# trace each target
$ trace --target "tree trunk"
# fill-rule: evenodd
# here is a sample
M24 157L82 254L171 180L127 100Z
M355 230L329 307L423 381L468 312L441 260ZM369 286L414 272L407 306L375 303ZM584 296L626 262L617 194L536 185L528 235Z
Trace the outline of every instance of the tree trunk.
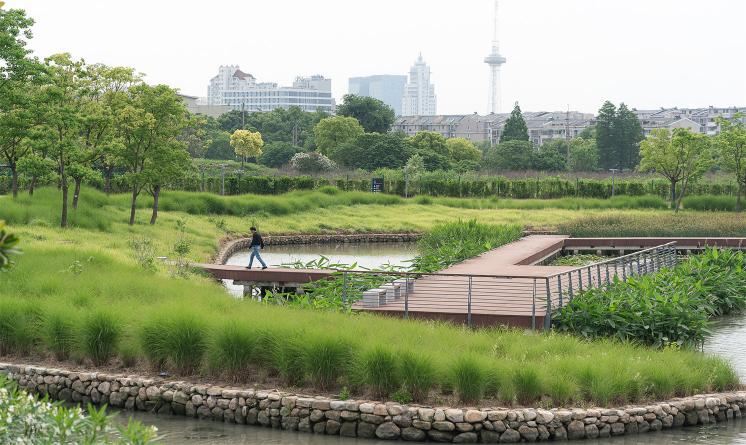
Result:
M61 188L62 192L62 204L61 221L60 225L62 228L66 228L68 224L68 190L69 188L67 182L66 177L63 175L60 181Z
M687 179L683 182L681 193L679 193L679 195L677 199L676 208L676 213L680 209L682 200L685 195L687 188L689 180Z
M129 221L129 225L134 225L135 221L136 209L136 200L138 195L138 191L136 187L133 186L132 190L131 207L130 217Z
M37 177L33 175L30 183L28 193L29 191L29 196L33 196L37 180Z
M11 183L12 195L14 199L17 198L18 192L18 177L17 166L15 162L11 162L9 166L11 170Z
M82 178L75 178L75 186L73 200L73 209L77 211L78 202L80 191L81 186Z
M156 221L158 215L159 195L161 187L160 185L157 185L153 187L153 192L152 194L154 199L153 203L152 214L150 222L151 225L154 225Z
M677 181L671 180L671 205L674 206L675 210L677 210L675 206L676 206L676 185Z
M746 195L746 187L743 187L745 186L739 184L739 188L737 192L737 197L735 206L735 210L736 212L740 212L742 210L741 205L741 196L742 194Z

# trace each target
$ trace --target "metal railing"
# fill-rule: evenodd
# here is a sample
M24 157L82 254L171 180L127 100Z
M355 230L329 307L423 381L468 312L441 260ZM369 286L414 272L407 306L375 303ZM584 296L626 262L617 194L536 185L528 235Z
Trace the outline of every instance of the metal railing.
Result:
M552 312L570 302L579 292L592 287L608 286L616 280L625 281L631 277L655 272L678 264L675 241L618 257L550 275L531 272L508 275L483 275L465 274L363 271L351 270L337 270L342 276L342 300L344 304L355 301L358 308L366 310L400 313L406 318L421 313L427 313L429 317L455 321L463 321L470 326L480 324L488 318L498 316L507 321L513 318L525 321L530 317L530 327L535 330L540 320L544 329L550 328Z

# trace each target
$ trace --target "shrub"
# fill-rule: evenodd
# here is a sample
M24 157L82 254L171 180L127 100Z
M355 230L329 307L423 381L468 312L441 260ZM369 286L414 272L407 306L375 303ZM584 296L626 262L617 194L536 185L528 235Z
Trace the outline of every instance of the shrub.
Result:
M523 404L527 405L539 399L543 393L543 386L539 372L533 366L526 364L520 364L515 370L513 376L513 381L518 401Z
M270 142L263 147L262 153L259 159L259 163L269 167L278 168L288 163L294 155L302 151L302 147L298 147L286 142Z
M118 321L112 314L102 311L98 311L89 314L87 318L83 321L82 328L81 338L83 349L88 358L90 358L97 367L106 364L113 355L117 348L121 332L121 328Z
M322 154L317 152L302 152L300 153L296 153L290 160L290 166L297 171L302 173L323 172L332 170L336 168L336 164L328 158Z
M399 371L404 389L408 392L415 401L422 401L426 399L431 389L435 386L436 376L436 370L432 359L428 356L412 351L403 351L398 354Z
M337 338L312 338L306 344L304 350L304 359L306 372L320 389L325 390L329 389L337 380L340 376L345 374L352 357L352 350L349 344Z
M172 318L165 324L164 329L165 345L169 358L175 367L176 371L183 374L192 374L198 369L201 363L207 347L206 334L207 329L202 321L196 317L191 315L185 316L181 315Z
M388 397L390 393L400 387L401 383L400 375L398 371L397 360L395 354L383 346L379 346L375 348L367 351L359 358L359 370L357 371L362 378L363 383L373 392L374 396L383 398Z
M481 361L474 357L470 356L460 356L453 364L451 370L453 385L456 392L461 401L467 403L476 402L482 399L486 388L487 380L487 372L485 367Z
M700 195L702 196L686 196L682 201L684 209L706 211L735 211L736 202L736 198L732 196Z

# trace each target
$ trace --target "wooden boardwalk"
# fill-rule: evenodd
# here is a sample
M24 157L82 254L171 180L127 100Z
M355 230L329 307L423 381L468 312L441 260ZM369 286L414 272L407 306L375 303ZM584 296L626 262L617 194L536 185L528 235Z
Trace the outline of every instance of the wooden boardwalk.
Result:
M407 310L409 317L465 322L471 305L471 320L473 325L488 325L503 324L522 327L541 326L546 312L546 294L545 283L547 277L575 269L570 266L540 266L534 265L561 252L567 236L551 235L532 235L452 266L437 273L414 280L414 291L407 296L377 307L364 307L361 302L354 304L353 309L390 315L401 316Z

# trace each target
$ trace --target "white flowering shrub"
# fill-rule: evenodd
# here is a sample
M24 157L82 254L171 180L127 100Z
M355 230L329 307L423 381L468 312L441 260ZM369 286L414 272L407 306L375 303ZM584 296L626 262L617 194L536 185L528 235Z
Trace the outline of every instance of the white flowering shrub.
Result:
M131 420L125 427L116 426L112 417L105 412L105 408L97 409L89 404L87 414L78 406L68 407L42 399L17 388L18 387L0 374L0 444L34 445L77 444L145 445L154 443L157 430L153 427L146 427L139 422Z
M291 168L304 173L329 171L337 168L335 163L327 157L320 153L316 152L301 152L295 154L289 161Z

